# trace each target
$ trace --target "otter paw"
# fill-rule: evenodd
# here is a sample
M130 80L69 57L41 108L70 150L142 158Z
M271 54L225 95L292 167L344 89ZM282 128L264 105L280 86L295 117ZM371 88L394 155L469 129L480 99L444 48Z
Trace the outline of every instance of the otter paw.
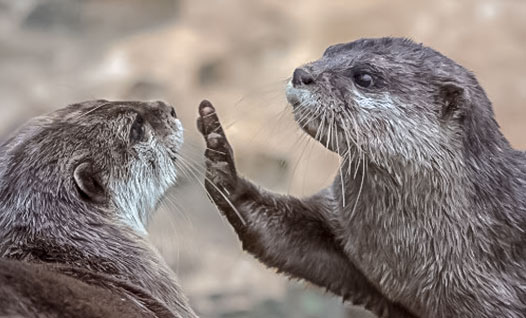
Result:
M231 147L226 137L214 107L209 101L203 100L199 107L199 117L197 121L197 125L199 130L205 139L207 148L205 152L206 164L206 176L205 185L207 190L216 204L222 206L225 200L229 200L230 195L234 192L238 179L234 163L233 152Z

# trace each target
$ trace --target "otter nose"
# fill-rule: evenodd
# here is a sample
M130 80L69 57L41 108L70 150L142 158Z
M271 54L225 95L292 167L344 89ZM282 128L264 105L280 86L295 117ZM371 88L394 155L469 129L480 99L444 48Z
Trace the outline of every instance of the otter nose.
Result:
M170 113L172 117L177 118L177 115L174 107L171 107Z
M309 72L302 68L296 68L293 74L292 82L293 86L305 85L309 85L313 83L314 83L314 78Z
M177 118L177 115L174 107L162 101L157 101L156 103L161 110L165 112L170 114L173 118Z

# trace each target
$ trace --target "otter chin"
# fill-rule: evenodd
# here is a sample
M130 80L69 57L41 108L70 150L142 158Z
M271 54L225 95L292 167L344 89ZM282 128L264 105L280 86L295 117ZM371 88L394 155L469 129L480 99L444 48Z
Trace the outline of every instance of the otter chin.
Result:
M308 134L341 157L340 169L332 185L310 197L300 198L265 191L237 174L231 149L212 105L207 102L201 104L198 126L207 143L207 187L212 199L235 229L246 250L268 266L287 274L319 285L355 304L364 306L381 317L482 317L506 317L523 318L526 314L526 153L512 148L501 132L495 119L491 103L473 74L436 50L403 38L374 38L329 46L319 59L299 67L294 71L285 91L298 125Z
M96 100L74 104L46 115L32 119L3 143L0 149L0 314L30 317L190 317L196 317L176 280L175 275L147 240L148 221L169 188L175 184L179 171L177 165L178 154L183 142L183 128L173 107L163 102L144 102Z

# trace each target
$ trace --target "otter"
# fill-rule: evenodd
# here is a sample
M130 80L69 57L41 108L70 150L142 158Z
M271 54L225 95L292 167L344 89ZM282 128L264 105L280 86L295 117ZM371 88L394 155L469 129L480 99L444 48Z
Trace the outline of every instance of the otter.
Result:
M178 172L176 162L183 139L183 130L174 108L163 102L141 102L96 100L78 103L31 120L4 142L0 148L0 316L47 317L167 317L196 318L176 280L175 275L148 241L146 227L152 214L168 189L174 185Z
M233 160L233 154L212 104L204 100L199 109L198 127L206 140L207 189L212 199L233 226L244 248L265 264L289 275L319 285L353 303L361 305L382 317L478 317L526 317L526 153L512 148L500 131L489 100L473 73L433 49L404 38L373 38L329 46L320 59L296 69L287 87L286 94L297 122L303 130L341 158L340 170L331 186L310 197L299 198L267 192L239 176Z

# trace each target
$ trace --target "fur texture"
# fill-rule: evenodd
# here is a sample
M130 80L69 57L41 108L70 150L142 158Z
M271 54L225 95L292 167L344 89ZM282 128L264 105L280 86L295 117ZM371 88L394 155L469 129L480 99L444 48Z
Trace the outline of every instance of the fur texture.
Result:
M112 102L98 100L76 104L30 121L2 145L0 153L0 254L2 258L20 262L20 269L29 272L37 269L54 283L47 286L42 282L34 282L49 292L49 299L59 296L54 291L66 288L75 290L71 297L64 298L64 303L76 304L81 285L90 285L86 292L104 289L144 310L146 316L195 317L178 285L172 272L146 239L146 226L149 218L168 188L174 184L178 171L175 163L178 151L183 142L182 127L172 108L161 102ZM42 299L33 296L29 289L0 300L0 313L8 313L23 301L25 310L17 313L26 316L50 317L61 316L61 308L51 312L40 312ZM25 281L10 280L11 284L4 284L0 289L12 288L19 292ZM76 313L78 317L90 317L91 309L85 311Z
M287 88L287 98L292 105L297 122L307 133L341 156L340 172L331 187L310 198L300 199L268 193L237 176L228 143L223 134L211 137L210 131L220 126L217 119L201 118L199 125L210 147L223 151L223 155L207 152L209 188L213 199L229 219L247 250L263 262L292 276L309 280L384 317L526 317L526 154L512 148L502 134L494 118L491 104L472 73L434 50L406 39L381 38L361 40L329 47L320 59L297 70ZM201 105L201 116L214 112L211 105Z

